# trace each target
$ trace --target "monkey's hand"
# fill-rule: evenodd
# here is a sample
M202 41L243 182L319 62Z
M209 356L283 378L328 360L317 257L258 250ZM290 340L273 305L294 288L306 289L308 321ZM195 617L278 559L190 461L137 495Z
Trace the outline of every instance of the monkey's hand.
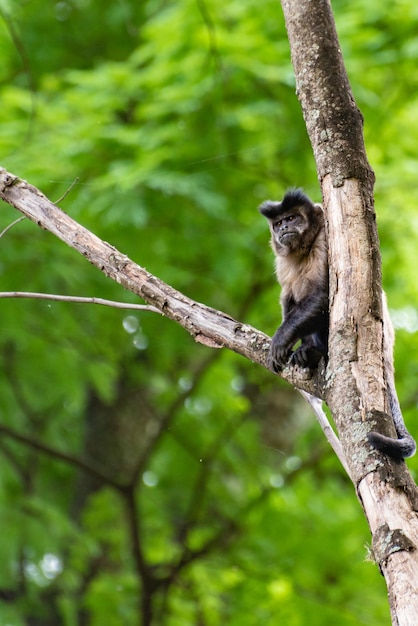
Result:
M279 333L280 329L279 329L273 337L267 361L269 368L276 372L279 372L284 369L289 360L291 353L291 349L292 345L287 342L283 342L283 339Z

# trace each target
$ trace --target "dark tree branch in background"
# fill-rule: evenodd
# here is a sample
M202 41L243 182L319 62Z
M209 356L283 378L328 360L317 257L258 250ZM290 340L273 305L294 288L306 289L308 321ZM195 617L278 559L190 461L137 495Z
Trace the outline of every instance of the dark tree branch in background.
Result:
M0 425L0 435L8 438L14 441L24 444L27 448L35 450L58 461L62 461L75 467L76 468L94 476L102 483L108 486L112 487L118 491L123 491L125 487L99 471L95 468L76 457L46 445L39 441L21 434L10 428L4 425Z

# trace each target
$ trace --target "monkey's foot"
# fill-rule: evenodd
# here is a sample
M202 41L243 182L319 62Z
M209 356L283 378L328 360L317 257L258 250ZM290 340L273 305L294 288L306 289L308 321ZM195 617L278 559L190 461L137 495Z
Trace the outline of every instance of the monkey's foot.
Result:
M316 369L320 360L324 355L323 351L314 347L306 347L302 345L292 354L290 361L291 365L296 365L302 368Z

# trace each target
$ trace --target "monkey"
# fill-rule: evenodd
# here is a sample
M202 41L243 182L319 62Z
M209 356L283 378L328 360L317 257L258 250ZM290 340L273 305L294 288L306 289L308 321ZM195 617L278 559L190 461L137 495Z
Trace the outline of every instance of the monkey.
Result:
M268 220L271 233L271 244L275 257L276 276L281 287L282 324L274 334L268 359L268 364L274 371L279 372L286 366L290 358L290 364L312 369L316 367L322 357L326 357L328 348L329 309L328 294L328 254L323 212L321 204L315 204L299 189L289 189L281 202L265 201L260 205L259 210ZM299 339L302 344L292 353L292 349Z
M282 323L273 336L268 358L268 366L278 373L288 365L295 365L304 368L315 369L323 357L326 363L328 352L329 318L329 287L328 246L322 205L313 203L300 188L290 188L280 202L268 200L259 205L259 212L267 218L271 234L271 244L275 257L275 271L281 290ZM402 459L413 455L416 450L416 443L406 428L395 389L393 359L394 331L389 315L385 294L382 290L382 302L384 337L384 363L389 405L398 438L394 439L373 431L368 434L368 441L374 448L395 459ZM299 339L301 344L293 350Z

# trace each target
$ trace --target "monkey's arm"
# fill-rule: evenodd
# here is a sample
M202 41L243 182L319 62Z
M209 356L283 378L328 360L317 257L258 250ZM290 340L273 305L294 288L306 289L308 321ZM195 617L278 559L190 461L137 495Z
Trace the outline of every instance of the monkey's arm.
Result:
M297 303L288 298L284 297L282 302L284 318L282 323L273 337L269 357L270 365L274 371L279 371L284 368L289 358L293 345L299 340L310 335L309 349L318 352L316 362L326 351L326 342L319 340L320 333L326 337L328 326L328 291L321 286L312 287L310 294ZM295 359L295 363L302 365L308 365L301 360ZM318 334L318 342L313 338Z

